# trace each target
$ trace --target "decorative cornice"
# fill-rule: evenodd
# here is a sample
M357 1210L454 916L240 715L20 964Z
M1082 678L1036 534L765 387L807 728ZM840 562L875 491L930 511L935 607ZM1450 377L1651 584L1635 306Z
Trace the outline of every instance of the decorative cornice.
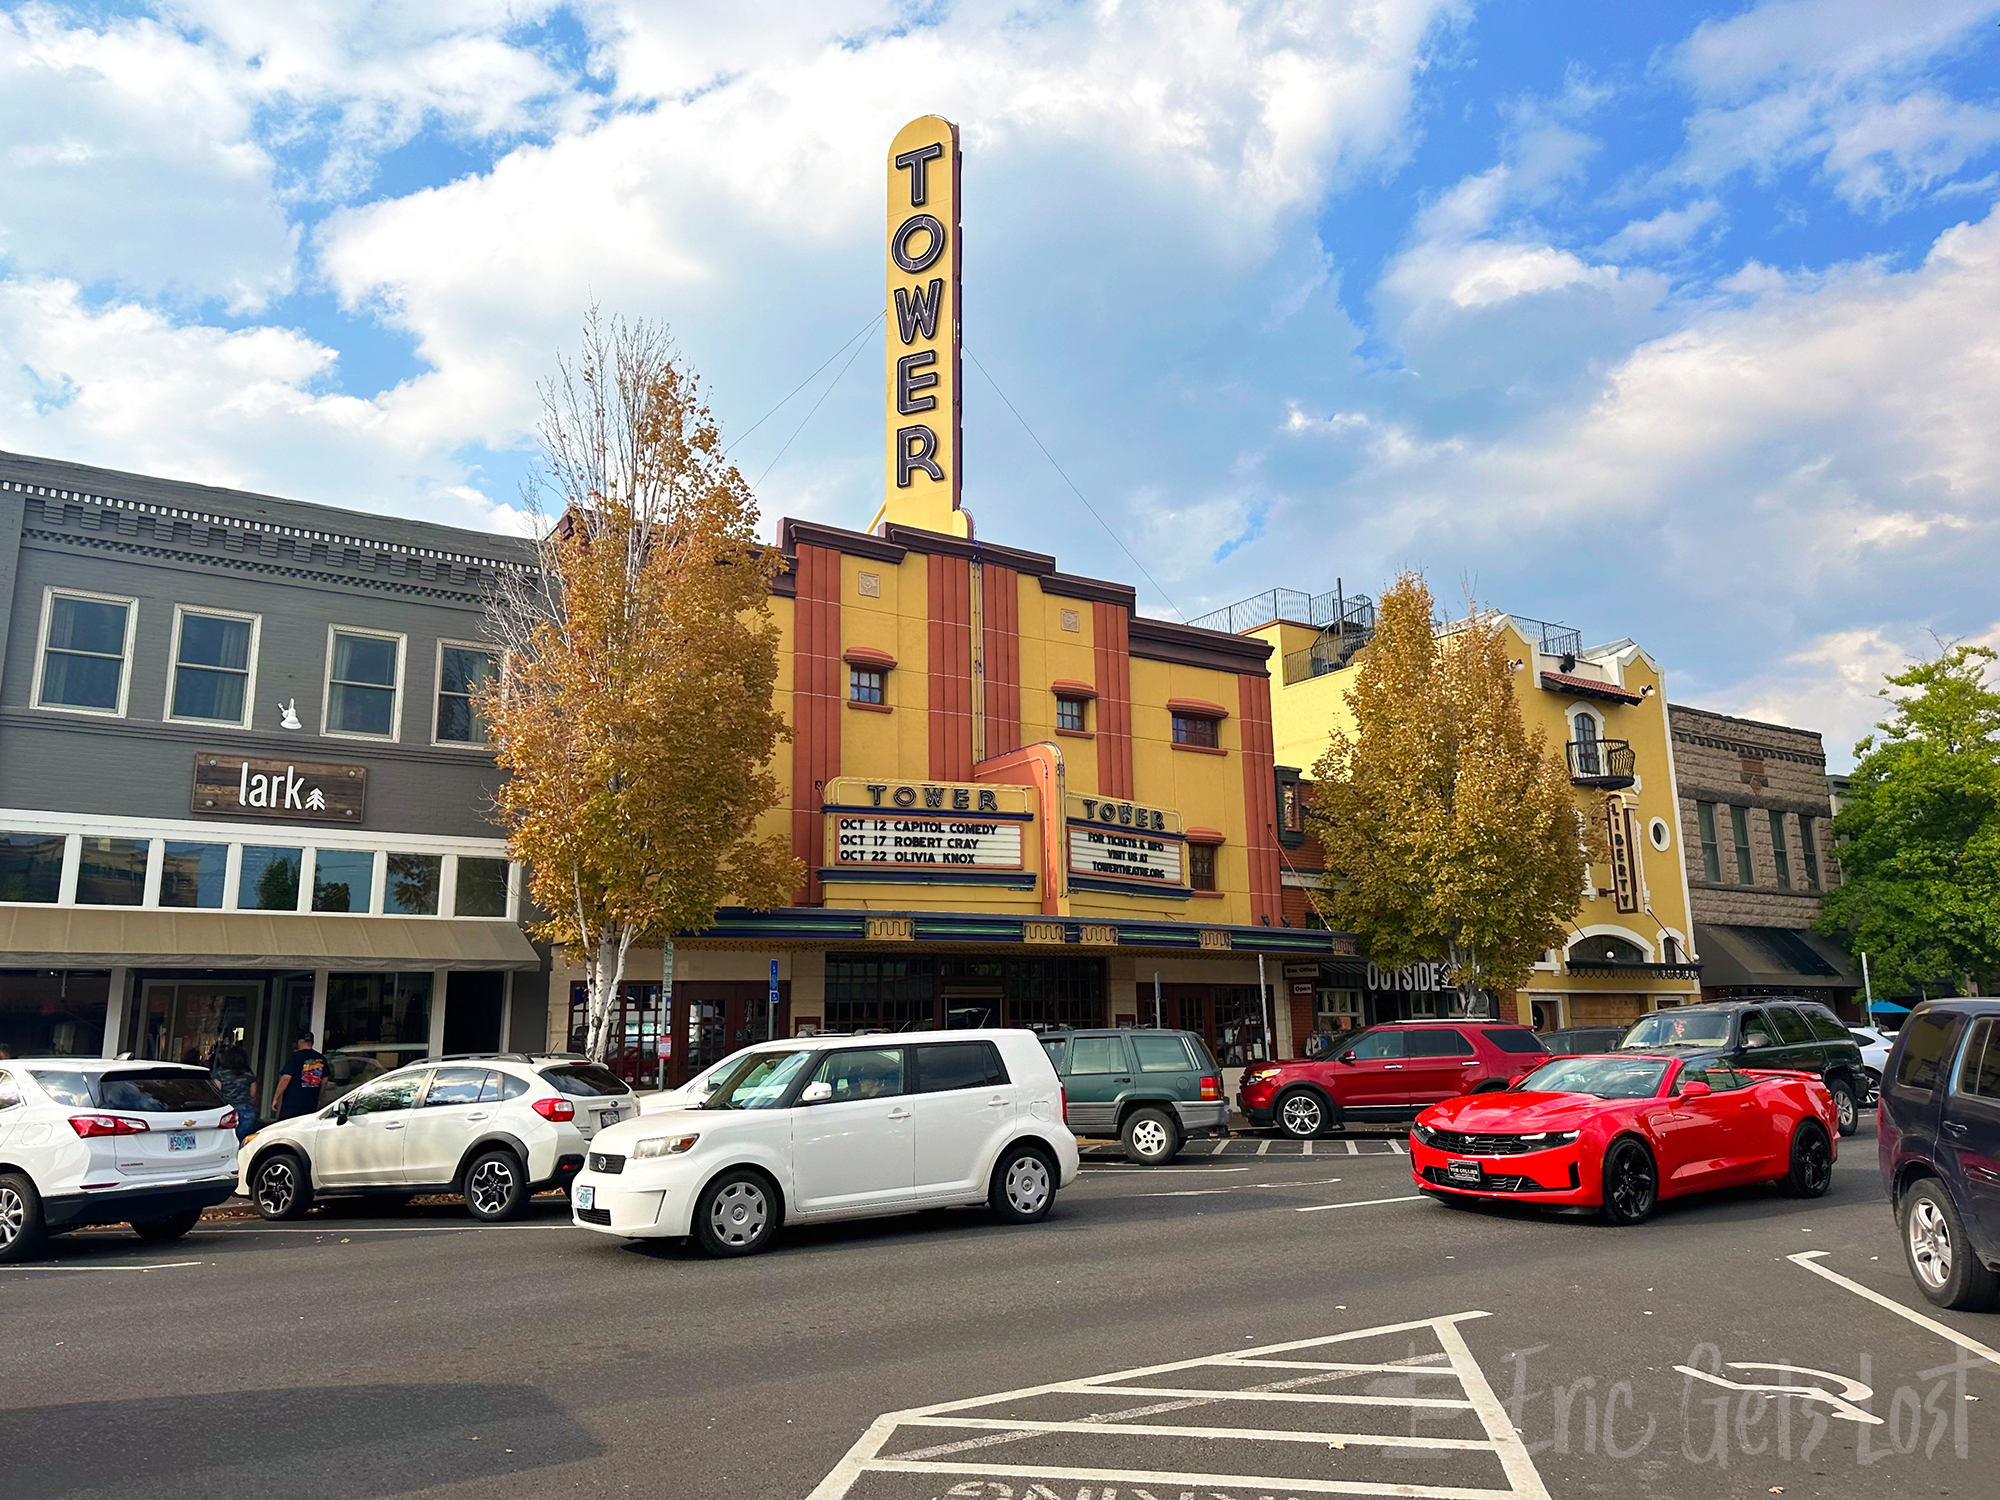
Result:
M1274 648L1261 639L1136 616L1130 621L1129 646L1131 656L1246 675L1268 676L1268 661Z

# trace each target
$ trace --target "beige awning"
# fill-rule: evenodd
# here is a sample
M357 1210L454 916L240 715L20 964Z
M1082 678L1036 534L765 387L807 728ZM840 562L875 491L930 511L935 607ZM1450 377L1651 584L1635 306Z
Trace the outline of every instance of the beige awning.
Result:
M503 971L540 969L541 960L518 925L500 921L201 911L32 907L0 907L0 967L67 968L149 967L368 970L434 969Z

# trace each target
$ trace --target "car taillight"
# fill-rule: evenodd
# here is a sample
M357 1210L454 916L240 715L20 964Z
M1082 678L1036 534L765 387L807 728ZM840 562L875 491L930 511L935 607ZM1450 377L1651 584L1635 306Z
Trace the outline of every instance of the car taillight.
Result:
M552 1121L569 1121L575 1117L575 1106L567 1098L543 1098L531 1101L531 1107L537 1114Z
M1059 1090L1059 1096L1061 1108L1061 1122L1067 1127L1067 1099L1066 1088Z
M237 1113L232 1107L219 1122L215 1128L232 1131L236 1129L239 1123Z
M1207 1076L1200 1079L1200 1098L1205 1101L1216 1101L1222 1099L1221 1079L1217 1076Z
M69 1123L76 1134L82 1138L105 1136L129 1135L148 1132L150 1128L146 1122L112 1115L94 1114L78 1114L70 1116Z

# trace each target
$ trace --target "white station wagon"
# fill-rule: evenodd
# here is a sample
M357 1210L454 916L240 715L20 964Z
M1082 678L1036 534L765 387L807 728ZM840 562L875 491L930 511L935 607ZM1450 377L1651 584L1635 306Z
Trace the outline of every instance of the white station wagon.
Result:
M640 1116L599 1132L572 1189L573 1222L582 1227L629 1239L688 1237L712 1255L745 1255L767 1248L781 1224L822 1222L985 1203L1003 1222L1026 1223L1041 1219L1079 1170L1077 1143L1065 1124L1062 1086L1034 1034L1024 1030L968 1030L937 1033L816 1038L765 1044L742 1053L735 1066L717 1077L703 1104Z

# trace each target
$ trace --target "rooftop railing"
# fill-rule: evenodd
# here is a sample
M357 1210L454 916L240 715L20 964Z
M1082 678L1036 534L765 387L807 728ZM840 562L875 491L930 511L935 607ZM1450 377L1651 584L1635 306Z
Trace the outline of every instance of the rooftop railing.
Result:
M1351 594L1339 589L1315 595L1300 590L1272 589L1191 620L1191 626L1240 634L1277 620L1326 629L1345 623L1351 628L1364 625L1372 629L1374 621L1374 603L1366 594Z

